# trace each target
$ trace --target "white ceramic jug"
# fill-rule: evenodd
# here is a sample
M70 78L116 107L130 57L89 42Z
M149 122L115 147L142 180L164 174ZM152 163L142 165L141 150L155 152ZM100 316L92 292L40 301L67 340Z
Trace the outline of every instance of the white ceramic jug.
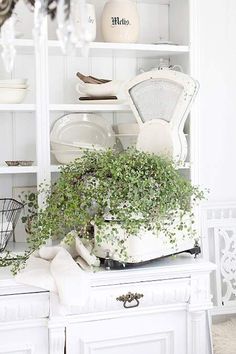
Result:
M93 4L87 3L86 6L86 11L85 28L84 39L89 42L95 41L96 37L96 20L95 7ZM76 33L78 38L81 39L81 30L82 32L81 24L81 20L80 16L81 16L79 3L75 8L75 19Z
M133 43L137 42L139 35L139 16L136 3L132 0L109 0L105 5L103 10L102 17L102 32L104 40L108 42Z

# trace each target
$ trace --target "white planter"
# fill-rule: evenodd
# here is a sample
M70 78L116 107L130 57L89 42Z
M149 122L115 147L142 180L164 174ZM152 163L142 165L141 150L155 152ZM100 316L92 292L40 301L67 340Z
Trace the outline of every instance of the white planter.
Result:
M102 17L102 33L105 41L109 42L132 43L137 42L139 34L139 16L138 12L137 7L134 1L130 0L109 0L105 5L103 10Z
M108 250L111 259L121 262L132 263L137 263L159 258L188 250L194 247L195 241L192 236L184 236L184 232L175 229L173 225L173 230L176 236L176 242L172 244L162 231L157 234L152 231L141 231L137 236L129 236L127 240L123 243L126 251L126 255L116 251L120 249L119 240L125 239L125 231L120 225L116 225L118 232L117 236L110 241L107 237L111 232L111 227L108 222L107 225L100 233L101 236L104 236L103 240L98 245L96 238L97 231L95 227L95 245L94 254L101 258L105 258ZM191 221L189 221L189 226L191 225Z

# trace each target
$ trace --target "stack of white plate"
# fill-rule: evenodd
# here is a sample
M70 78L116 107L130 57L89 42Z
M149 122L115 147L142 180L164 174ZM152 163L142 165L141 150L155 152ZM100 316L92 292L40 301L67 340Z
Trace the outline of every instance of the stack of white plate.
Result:
M7 80L0 80L0 104L16 104L21 103L24 99L26 95L28 86L27 83L27 79L11 79Z
M55 122L50 134L52 151L56 159L59 163L66 164L73 162L77 158L81 157L85 151L91 150L102 151L113 147L115 143L115 135L110 124L102 117L96 114L78 113L73 113L62 116Z

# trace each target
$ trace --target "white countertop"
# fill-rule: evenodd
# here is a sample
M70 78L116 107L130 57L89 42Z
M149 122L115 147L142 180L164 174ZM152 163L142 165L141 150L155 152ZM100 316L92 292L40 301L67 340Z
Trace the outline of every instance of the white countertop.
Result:
M108 270L101 269L95 272L88 272L92 286L103 286L136 282L158 280L190 277L192 274L201 272L204 273L209 273L217 267L214 264L206 261L199 257L195 259L194 257L188 254L183 254L173 257L167 257L163 259L157 260L141 266L133 268L118 270ZM0 268L0 297L1 295L31 292L39 292L46 291L39 288L18 284L11 273L9 266L5 268Z

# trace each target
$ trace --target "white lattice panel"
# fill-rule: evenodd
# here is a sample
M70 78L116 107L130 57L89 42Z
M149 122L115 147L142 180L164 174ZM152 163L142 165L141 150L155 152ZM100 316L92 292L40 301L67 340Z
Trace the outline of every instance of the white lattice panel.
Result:
M203 226L202 230L203 238L203 249L204 257L217 264L216 272L212 274L211 283L213 297L213 301L215 306L214 313L224 314L236 312L236 204L223 204L221 205L207 206L203 211Z

